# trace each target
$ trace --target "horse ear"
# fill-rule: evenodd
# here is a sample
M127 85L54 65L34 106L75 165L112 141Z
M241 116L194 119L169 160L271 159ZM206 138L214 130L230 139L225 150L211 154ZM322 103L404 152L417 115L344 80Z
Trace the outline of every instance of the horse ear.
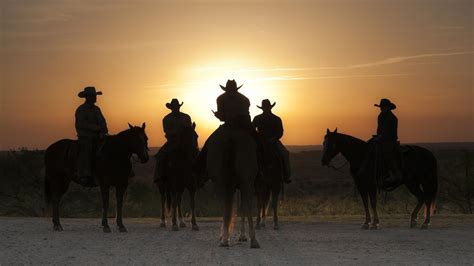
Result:
M331 131L327 128L326 134L329 134L330 132Z
M336 129L335 128L334 133L337 133L337 126Z
M129 122L128 125L131 130L133 127Z
M145 129L146 125L145 121L144 123L143 121L142 128L143 129Z
M196 123L194 121L192 124L192 128L195 129L196 127Z

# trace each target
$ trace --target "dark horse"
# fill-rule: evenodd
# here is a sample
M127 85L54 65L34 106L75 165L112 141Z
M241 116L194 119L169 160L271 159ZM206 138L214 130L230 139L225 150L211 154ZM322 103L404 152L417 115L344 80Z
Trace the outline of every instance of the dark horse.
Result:
M240 189L240 204L242 215L248 219L250 242L250 248L258 248L260 247L255 235L254 225L253 225L251 208L254 195L254 189L255 179L258 173L257 156L257 144L253 137L249 134L248 130L227 128L224 124L208 140L207 146L208 148L206 165L208 175L212 180L217 193L224 206L223 211L223 222L221 238L221 246L228 248L231 228L234 196L237 189ZM242 223L241 241L246 241L244 225Z
M180 227L187 227L182 218L181 201L183 192L186 187L190 195L190 201L192 230L199 230L196 220L195 213L195 193L197 189L197 179L192 170L192 166L199 152L197 140L198 136L195 131L196 124L194 122L191 126L183 129L179 135L177 145L175 149L171 151L165 162L165 167L164 171L163 184L159 186L161 197L162 212L161 217L161 228L166 226L165 210L172 210L172 231L179 231L177 223L177 213L180 221ZM167 208L164 207L167 202Z
M273 213L274 230L279 230L278 215L278 198L283 189L283 163L278 153L277 148L273 143L262 141L263 147L263 176L257 179L255 184L257 197L257 211L256 229L260 229L261 227L265 227L266 212L267 212L269 202L271 198Z
M130 175L132 166L130 161L132 154L136 154L144 164L149 160L147 138L145 131L145 122L141 127L136 127L129 125L129 129L121 132L117 135L112 136L108 136L100 151L100 156L96 158L94 171L93 171L101 191L103 207L102 220L103 232L111 232L107 219L107 215L109 204L109 190L111 186L115 186L116 192L117 210L116 221L120 232L126 232L122 219L122 213L123 197L128 185L128 179ZM77 168L78 146L77 140L64 139L54 143L47 148L45 155L45 192L47 204L52 202L53 208L53 217L52 219L55 231L62 231L63 229L60 223L59 210L59 206L61 198L67 190L71 181L78 183L78 179L75 173Z
M350 172L353 177L358 190L362 198L365 210L366 218L362 228L368 230L371 220L368 204L368 199L370 199L374 217L370 229L378 229L379 220L376 207L377 197L377 184L375 174L375 162L374 158L366 159L372 144L348 135L337 133L337 128L333 133L328 130L324 139L323 148L322 165L329 166L330 162L337 154L341 153L350 164ZM437 160L431 152L421 147L409 145L411 146L401 146L403 153L402 157L403 173L403 183L413 195L417 198L418 202L411 215L411 228L416 227L418 213L424 203L426 207L426 214L422 229L427 229L430 223L431 215L431 208L436 196L438 187L437 166ZM364 163L369 167L363 167Z

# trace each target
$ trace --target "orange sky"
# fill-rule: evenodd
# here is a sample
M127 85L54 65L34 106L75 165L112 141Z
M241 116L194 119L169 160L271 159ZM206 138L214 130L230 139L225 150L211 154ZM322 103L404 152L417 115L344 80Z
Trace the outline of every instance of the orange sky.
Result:
M285 129L284 144L320 144L327 126L367 140L375 130L378 110L372 106L382 97L388 97L398 105L399 133L402 142L474 141L473 111L473 9L471 1L372 1L155 1L1 1L2 47L1 51L0 150L22 147L43 148L60 138L75 138L74 111L82 101L76 95L84 86L93 85L105 93L97 101L107 119L111 133L117 133L127 127L127 122L138 124L146 122L151 146L161 146L164 140L160 119L168 112L164 104L175 97L185 102L182 111L190 114L197 124L201 144L219 123L210 110L215 107L215 98L222 92L218 85L231 78L244 85L241 90L252 102L251 116L260 113L256 106L265 97L277 102L274 111L283 118Z

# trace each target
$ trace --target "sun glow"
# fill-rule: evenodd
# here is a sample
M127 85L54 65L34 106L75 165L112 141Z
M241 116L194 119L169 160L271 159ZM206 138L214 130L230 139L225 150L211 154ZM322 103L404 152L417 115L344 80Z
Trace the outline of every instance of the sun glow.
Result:
M220 122L211 112L217 110L216 99L223 91L218 85L225 85L227 79L235 79L238 85L243 85L239 91L248 97L251 103L250 113L252 117L262 112L255 106L260 105L262 100L267 98L273 101L283 100L284 95L282 84L274 80L268 78L263 71L254 71L257 69L264 69L258 63L235 59L229 59L225 60L217 60L213 63L201 64L198 63L185 68L175 79L175 81L160 85L159 94L165 94L170 98L177 98L184 103L182 111L191 115L192 119L196 122L198 131L203 137L202 141L215 129L219 126Z

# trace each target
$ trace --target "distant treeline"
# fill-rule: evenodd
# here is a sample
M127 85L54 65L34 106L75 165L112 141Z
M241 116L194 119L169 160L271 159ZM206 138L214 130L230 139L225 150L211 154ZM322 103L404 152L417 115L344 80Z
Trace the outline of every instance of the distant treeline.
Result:
M339 172L320 166L321 151L304 151L291 154L294 182L285 187L285 193L279 213L284 216L363 214L358 194L346 167ZM45 202L43 192L44 171L43 162L44 151L24 149L0 153L0 216L50 216L50 211ZM474 149L441 149L434 151L438 160L440 187L437 202L437 212L446 213L473 213L474 205L474 176L473 171ZM158 217L161 211L159 194L151 179L155 163L151 160L147 165L135 164L136 177L132 178L127 193L124 214L128 217ZM71 182L70 189L62 200L61 209L62 217L99 217L101 209L100 193L98 189L87 189ZM402 186L394 192L381 194L380 212L386 214L397 213L409 213L415 204L415 198ZM196 205L198 216L219 216L221 213L219 204L212 187L212 183L208 183L203 189L197 192ZM188 211L188 197L186 192L183 201L183 210ZM111 207L110 216L114 215L114 193L111 193ZM343 165L343 158L336 158L335 165Z

